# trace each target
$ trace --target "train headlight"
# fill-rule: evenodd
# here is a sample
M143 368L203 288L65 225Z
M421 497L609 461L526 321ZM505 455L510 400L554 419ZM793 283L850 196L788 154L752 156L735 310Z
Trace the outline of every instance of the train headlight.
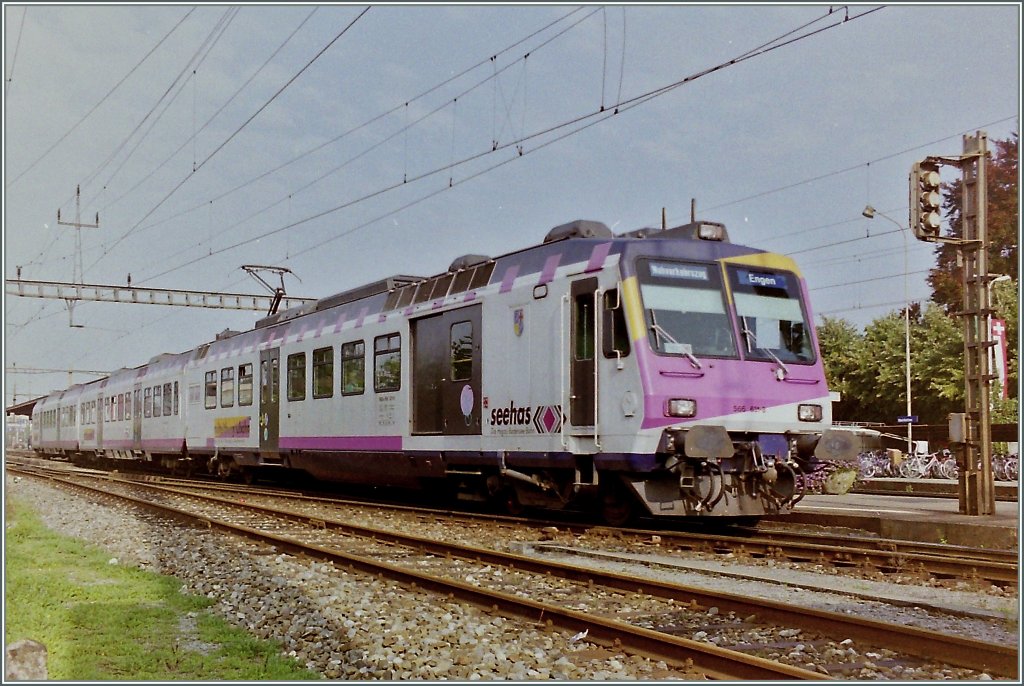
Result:
M800 404L798 407L798 420L806 422L816 422L822 420L822 409L821 405L813 404Z
M697 406L696 401L692 399L669 399L667 406L666 416L688 418L696 416Z
M712 241L723 241L725 237L725 231L723 225L715 223L702 223L698 227L697 234L700 239Z

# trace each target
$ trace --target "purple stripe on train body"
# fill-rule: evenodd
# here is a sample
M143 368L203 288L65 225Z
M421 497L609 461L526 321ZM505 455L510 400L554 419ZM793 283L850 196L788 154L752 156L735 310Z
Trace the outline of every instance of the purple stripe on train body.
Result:
M281 449L312 450L367 451L395 452L402 450L403 440L401 436L333 436L311 437L282 437L278 439L278 444Z
M513 264L507 268L502 279L499 291L501 293L505 293L510 291L519 272L520 266L519 264Z
M475 290L471 290L465 294L464 302L470 302L476 300L477 294Z
M609 253L612 246L612 242L607 242L596 245L593 249L587 265L584 272L589 273L601 270Z
M363 324L365 318L369 311L369 306L363 306L360 311L355 324L355 328L361 328Z
M538 285L543 285L553 281L557 269L561 260L562 254L558 253L548 257L545 261L539 280Z
M345 321L347 316L347 314L343 309L339 314L336 321L334 325L333 332L336 333L340 332Z
M696 370L688 359L655 355L643 339L635 346L644 394L644 420L641 428L648 429L730 415L756 408L769 408L803 402L820 401L829 394L820 360L812 365L789 364L790 375L788 381L778 381L775 375L777 365L771 361L743 361L736 359L701 358L702 369ZM697 400L698 417L684 420L664 416L666 401L672 397Z

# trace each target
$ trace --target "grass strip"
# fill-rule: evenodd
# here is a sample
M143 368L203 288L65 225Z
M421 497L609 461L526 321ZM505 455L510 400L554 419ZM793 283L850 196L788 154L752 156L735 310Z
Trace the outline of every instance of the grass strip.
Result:
M28 503L9 497L6 504L5 570L5 644L29 637L47 646L49 679L84 681L133 680L173 681L178 680L224 681L229 680L317 680L320 675L300 667L295 660L282 655L280 644L259 640L231 625L210 610L211 599L179 593L181 582L171 577L110 562L110 555L95 547L47 529Z

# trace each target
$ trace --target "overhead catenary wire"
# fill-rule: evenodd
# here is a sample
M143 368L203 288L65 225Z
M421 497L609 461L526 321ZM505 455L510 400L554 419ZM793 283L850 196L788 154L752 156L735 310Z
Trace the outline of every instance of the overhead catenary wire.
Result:
M606 119L653 100L702 77L821 33L823 31L870 14L882 8L874 8L835 23L792 37L797 32L821 21L823 16L804 24L733 58L670 83L624 100L603 112L590 112L520 137L514 140L468 156L454 163L440 166L409 179L409 183L427 178L443 172L450 172L452 168L468 163L509 148L515 148L521 157L525 154L525 144L568 127L578 126L569 132L537 146L535 150L574 134ZM390 185L277 228L262 233L196 258L147 278L153 279L246 244L253 240L265 238L328 215L406 185L406 181ZM484 173L504 165L506 161L487 168ZM477 178L479 172L468 178ZM347 232L330 239L335 240Z
M158 202L138 221L117 239L108 251L114 248L137 228L175 193L221 150L232 140L285 90L335 43L363 16L369 11L370 7L366 7L330 41L323 47L295 74L283 85L240 126L219 145L201 162L197 165L194 170L185 176Z
M190 143L197 139L198 134L206 130L227 106L237 98L240 94L270 63L295 36L316 12L320 7L314 7L299 24L262 64L198 129L194 130L193 134L145 176L141 177L138 182L119 196L100 208L101 212L116 204L135 191L155 174L162 169L183 149Z
M5 83L5 101L9 98L10 88L13 81L14 72L16 64L25 23L28 7L27 5L23 11L15 44L14 52L12 58L9 71Z
M457 79L476 68L481 64L485 64L492 59L511 50L538 35L546 31L557 24L562 22L581 11L583 7L578 7L552 21L499 51L495 53L492 57L484 59L480 62L445 80L432 87L425 90L413 98L408 101L411 102L426 96L447 84ZM45 319L62 314L62 311L53 312L49 314L44 315L44 313L50 303L46 303L40 309L36 311L30 319L22 324L22 327L40 320ZM290 163L321 148L327 144L324 144L304 154L266 173L251 181L254 181L269 173L276 171ZM104 250L104 256L113 247L112 245ZM18 332L24 330L20 327L15 329L14 336ZM56 240L58 236L55 234L53 239L50 244L51 246ZM42 254L35 259L34 262L38 261L43 256ZM355 129L346 132L343 136L352 133ZM227 192L229 193L240 188L245 184ZM90 269L98 263L98 261L90 265ZM374 119L379 119L388 113L379 116ZM227 193L218 196L218 199L227 194ZM370 123L375 120L371 120L371 122L367 122L364 126ZM585 16L590 16L592 12ZM328 144L333 141L328 141Z
M436 114L446 109L455 100L466 96L511 68L530 54L539 51L597 12L595 10L551 36L533 48L523 57L506 65L492 74L463 89L453 98L444 102L411 122L406 121L403 127L324 172L298 188L292 188L272 202L254 211L224 228L219 232L221 236L235 228L289 200L294 196L308 189L354 162L362 158ZM491 60L481 60L474 66L409 100L413 102L436 90L442 85L449 83ZM556 20L496 54L503 54L562 20ZM338 139L354 132L398 109L394 107L386 113L378 116L344 133ZM164 257L164 261L203 245L204 241L199 242L182 248L170 255ZM213 200L218 200L248 184L266 176L269 172L265 173L218 196ZM403 184L423 178L422 174L410 180L407 170L403 174ZM275 171L309 153L304 153L298 157L270 171ZM442 171L452 169L452 165L441 167ZM160 221L145 228L152 228L164 222ZM195 206L180 214L192 211L201 206ZM496 140L491 151L499 149ZM323 143L310 153L327 145ZM574 11L561 19L565 19L575 13ZM157 277L144 277L148 280ZM401 183L387 189L391 190ZM398 107L408 110L405 106Z
M206 206L210 203L219 201L363 129L420 100L512 50L582 10L578 8L542 27L484 59L393 107L336 136L301 153L285 162L244 181L217 195L153 223L140 227L140 231L155 228L179 217ZM535 53L600 10L594 10L530 50ZM421 117L406 125L398 133L404 132L420 123L426 117ZM340 164L330 172L317 178L314 182L345 166ZM494 73L491 78L495 78L511 66L511 64ZM293 189L288 193L292 195L312 185L311 183L299 189ZM431 115L447 106L447 102L431 111ZM464 97L472 88L463 91L456 97ZM390 137L371 147L372 149L392 138ZM353 161L360 158L362 154L348 160ZM274 205L264 208L271 209Z
M5 188L10 188L33 169L65 140L87 119L155 52L185 21L197 8L192 7L111 89L89 110L27 167L5 184Z
M621 99L621 98L620 97L620 99Z
M87 176L82 185L91 184L94 179L105 170L159 108L164 107L153 120L146 132L139 136L132 148L124 157L93 199L94 201L104 191L156 126L156 125L180 94L189 80L189 72L193 75L209 54L240 10L236 8L229 8L220 18L203 42L196 50L167 88L129 134L115 147L114 151Z

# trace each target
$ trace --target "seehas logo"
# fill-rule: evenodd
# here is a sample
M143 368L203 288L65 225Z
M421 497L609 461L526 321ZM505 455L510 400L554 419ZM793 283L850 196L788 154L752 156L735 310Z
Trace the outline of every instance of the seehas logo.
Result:
M492 426L519 426L531 424L533 415L532 408L528 407L516 407L513 400L508 407L491 409L490 422Z
M495 427L532 427L535 432L541 434L548 434L555 433L561 430L563 418L560 406L554 405L545 405L534 407L524 406L516 406L512 400L507 407L497 408L492 409L490 413L490 426Z

